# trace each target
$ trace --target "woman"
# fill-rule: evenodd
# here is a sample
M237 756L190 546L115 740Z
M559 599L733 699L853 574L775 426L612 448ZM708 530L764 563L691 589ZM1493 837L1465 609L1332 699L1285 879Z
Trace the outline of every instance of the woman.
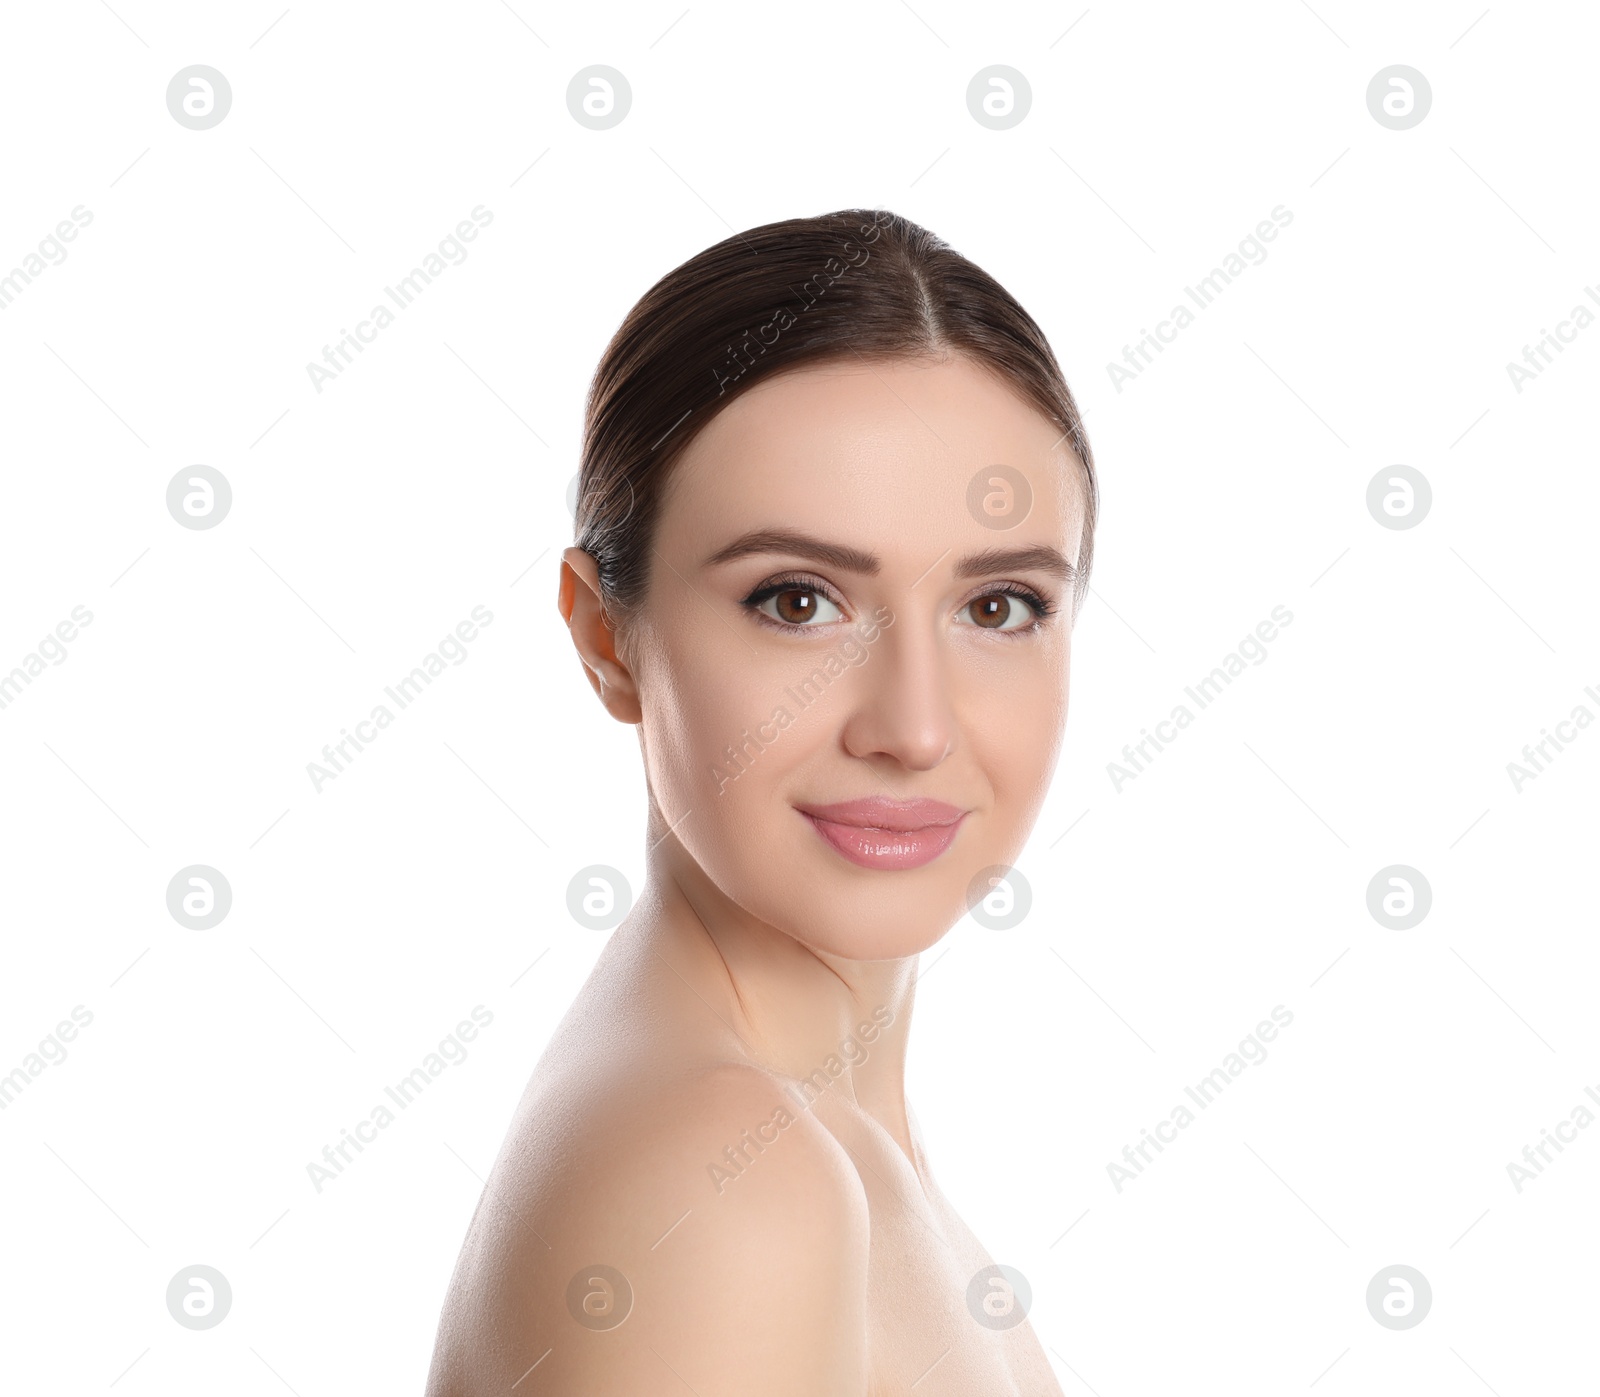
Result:
M853 210L759 227L712 247L661 279L634 308L603 355L589 398L574 547L565 551L558 601L589 682L610 716L637 727L648 784L648 887L613 936L530 1080L468 1232L440 1323L430 1397L600 1392L802 1397L1060 1392L1016 1290L938 1191L903 1090L918 956L999 884L1027 839L1053 772L1067 709L1070 628L1087 587L1098 487L1077 410L1041 330L997 282L926 231L891 213Z

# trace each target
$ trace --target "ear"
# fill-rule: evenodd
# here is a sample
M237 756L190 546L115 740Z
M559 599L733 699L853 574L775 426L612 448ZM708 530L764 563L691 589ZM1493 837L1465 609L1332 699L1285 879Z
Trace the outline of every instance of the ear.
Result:
M610 714L621 722L637 724L643 721L635 678L616 652L615 631L602 606L596 558L575 546L563 551L557 606L568 627L590 683Z

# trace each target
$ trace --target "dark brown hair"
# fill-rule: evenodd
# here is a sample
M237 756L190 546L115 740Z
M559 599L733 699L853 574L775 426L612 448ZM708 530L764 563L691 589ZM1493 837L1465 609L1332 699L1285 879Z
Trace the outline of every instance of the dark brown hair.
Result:
M1025 310L998 282L931 232L891 212L855 209L762 225L713 245L662 277L633 307L601 356L588 396L577 504L577 546L596 557L605 612L616 627L640 607L646 590L657 512L671 467L696 434L737 395L775 372L830 359L941 358L957 352L992 370L1060 429L1083 466L1085 515L1072 612L1075 619L1087 588L1099 500L1092 456L1077 407L1044 334Z

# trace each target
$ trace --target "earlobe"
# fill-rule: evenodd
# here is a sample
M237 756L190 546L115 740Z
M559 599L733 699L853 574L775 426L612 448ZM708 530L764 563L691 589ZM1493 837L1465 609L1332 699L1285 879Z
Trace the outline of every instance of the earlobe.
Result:
M597 563L593 556L581 549L572 546L564 551L557 599L558 609L567 625L589 682L609 713L619 721L636 724L643 720L634 678L616 649L616 632L606 614L600 592Z

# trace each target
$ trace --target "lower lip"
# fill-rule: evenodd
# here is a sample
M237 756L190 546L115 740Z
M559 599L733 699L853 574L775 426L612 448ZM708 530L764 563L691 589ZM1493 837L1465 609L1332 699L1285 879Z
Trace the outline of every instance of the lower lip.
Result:
M953 841L965 815L948 825L926 827L910 831L894 831L845 825L800 812L829 844L845 858L859 866L876 869L911 869L927 864L944 852Z

